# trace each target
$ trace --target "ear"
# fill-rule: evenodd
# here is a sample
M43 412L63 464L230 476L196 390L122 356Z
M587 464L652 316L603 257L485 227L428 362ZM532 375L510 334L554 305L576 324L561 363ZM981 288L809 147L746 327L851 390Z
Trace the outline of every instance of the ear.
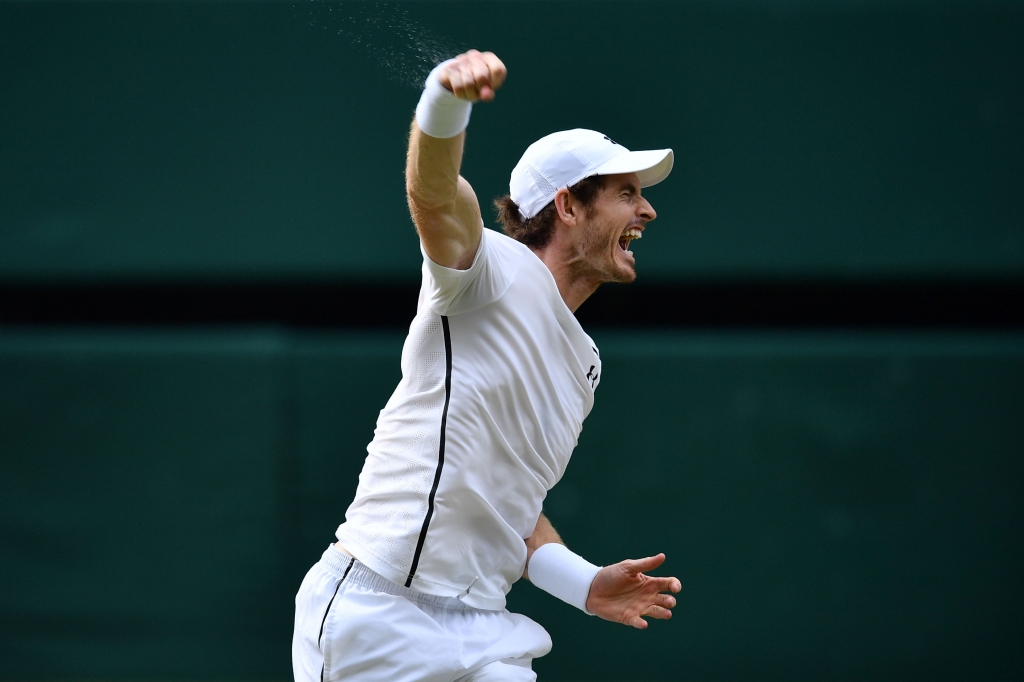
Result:
M576 226L579 215L580 205L574 196L565 187L558 190L553 200L559 219L564 223L572 227Z

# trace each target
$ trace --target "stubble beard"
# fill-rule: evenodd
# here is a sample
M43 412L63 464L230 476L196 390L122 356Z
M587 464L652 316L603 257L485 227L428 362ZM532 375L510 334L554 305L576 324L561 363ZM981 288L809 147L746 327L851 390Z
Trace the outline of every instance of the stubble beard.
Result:
M622 268L617 262L614 249L619 249L617 238L611 246L610 252L607 237L597 226L589 225L582 239L576 245L570 265L574 279L585 279L596 285L603 283L632 283L636 278L635 270Z

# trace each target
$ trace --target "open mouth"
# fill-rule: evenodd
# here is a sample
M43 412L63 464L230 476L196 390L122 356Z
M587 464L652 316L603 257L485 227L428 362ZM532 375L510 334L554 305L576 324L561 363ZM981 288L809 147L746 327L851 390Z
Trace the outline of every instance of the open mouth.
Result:
M626 230L619 238L618 242L619 248L628 255L633 256L632 251L629 250L629 245L632 239L642 239L642 231L639 229L634 227Z

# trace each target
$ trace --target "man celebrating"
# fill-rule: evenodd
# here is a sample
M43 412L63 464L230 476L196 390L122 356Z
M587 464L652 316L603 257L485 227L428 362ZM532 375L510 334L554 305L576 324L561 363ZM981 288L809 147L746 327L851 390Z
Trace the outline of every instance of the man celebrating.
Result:
M473 101L491 101L507 76L505 67L494 54L470 51L437 67L427 79L410 135L406 173L408 200L424 256L418 308L402 352L402 379L380 416L354 499L332 545L306 575L296 599L293 663L296 682L467 682L536 680L530 662L551 650L549 634L531 619L505 611L505 595L520 576L589 614L642 629L648 626L643 617L669 618L680 586L678 579L644 575L664 562L664 554L598 568L568 550L542 512L543 499L564 473L601 376L599 350L572 314L603 283L635 280L634 258L628 247L657 215L640 190L663 180L672 168L672 150L631 152L600 133L580 129L551 134L530 146L511 174L510 194L496 202L507 237L483 228L480 205L469 183L458 174Z

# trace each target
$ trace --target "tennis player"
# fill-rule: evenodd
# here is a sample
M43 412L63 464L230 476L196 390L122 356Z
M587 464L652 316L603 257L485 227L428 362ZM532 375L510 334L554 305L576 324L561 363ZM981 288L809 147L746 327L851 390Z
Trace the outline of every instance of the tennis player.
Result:
M647 576L665 560L664 554L597 567L568 549L541 510L545 496L563 475L600 382L601 362L597 348L573 313L603 282L632 282L636 266L629 245L657 215L640 190L663 180L673 167L672 150L631 152L600 133L579 129L555 133L531 144L511 174L510 193L496 203L507 236L483 228L480 205L469 183L458 174L473 101L491 101L507 76L504 64L493 54L473 50L439 66L428 77L411 130L406 171L408 201L424 253L418 308L402 352L402 380L380 415L354 498L333 544L307 574L298 592L292 653L295 681L402 682L536 681L530 662L551 650L550 636L536 621L505 610L505 596L520 576L591 615L641 629L649 625L643 617L669 618L680 584L676 578Z

